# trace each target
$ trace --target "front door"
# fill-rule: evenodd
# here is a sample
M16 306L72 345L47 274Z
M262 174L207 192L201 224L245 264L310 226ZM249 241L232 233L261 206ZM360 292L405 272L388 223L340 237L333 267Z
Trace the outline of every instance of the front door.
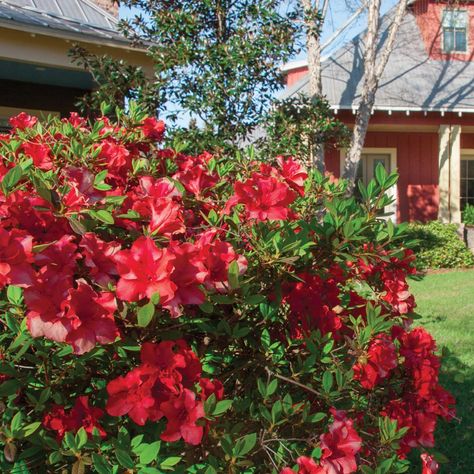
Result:
M378 164L382 165L389 174L391 170L390 167L390 154L365 153L361 155L361 159L359 163L359 167L357 175L357 179L361 180L366 185L373 179L375 178L375 170Z

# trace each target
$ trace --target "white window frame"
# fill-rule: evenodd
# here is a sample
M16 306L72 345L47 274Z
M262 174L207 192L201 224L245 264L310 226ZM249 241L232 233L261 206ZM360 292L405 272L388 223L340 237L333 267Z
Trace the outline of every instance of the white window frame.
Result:
M461 148L460 158L460 162L464 160L465 161L474 161L474 149L464 148L462 150ZM460 188L459 197L459 209L461 209L461 195L462 193ZM461 189L461 171L459 174L459 186ZM460 165L461 167L461 162Z
M445 8L442 13L441 23L442 39L442 49L444 54L467 54L470 49L469 32L469 10L465 9ZM462 13L466 15L466 24L464 28L466 36L466 50L463 51L454 49L448 51L445 46L445 28L451 28L454 30L458 29L459 30L463 28L449 27L445 26L444 21L444 15L450 11ZM454 33L454 47L456 45L455 32Z
M366 155L374 154L378 155L383 154L390 156L390 173L398 171L397 162L397 148L364 147L361 154ZM394 200L386 209L386 212L391 215L386 217L394 222L398 221L397 215L398 211L399 201L397 182L387 190L387 194ZM344 166L347 150L340 150L340 176L343 175Z

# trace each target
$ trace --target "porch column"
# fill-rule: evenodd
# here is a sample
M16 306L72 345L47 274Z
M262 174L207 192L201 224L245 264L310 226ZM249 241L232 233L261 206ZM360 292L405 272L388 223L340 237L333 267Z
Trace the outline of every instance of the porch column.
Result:
M460 200L460 167L461 149L460 145L461 129L460 125L440 125L439 132L439 208L438 217L441 222L448 223L461 223Z

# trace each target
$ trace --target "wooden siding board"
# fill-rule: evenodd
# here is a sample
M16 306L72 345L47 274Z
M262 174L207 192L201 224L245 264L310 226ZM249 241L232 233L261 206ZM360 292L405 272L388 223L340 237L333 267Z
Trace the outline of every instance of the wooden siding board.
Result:
M398 221L415 220L425 221L437 219L438 207L438 133L372 132L368 132L364 147L369 148L397 148L397 163L399 175L398 190L399 201L398 212ZM326 165L328 170L338 177L340 172L339 150L329 149L326 153ZM464 143L473 144L464 148L474 148L474 133L468 137L464 137Z

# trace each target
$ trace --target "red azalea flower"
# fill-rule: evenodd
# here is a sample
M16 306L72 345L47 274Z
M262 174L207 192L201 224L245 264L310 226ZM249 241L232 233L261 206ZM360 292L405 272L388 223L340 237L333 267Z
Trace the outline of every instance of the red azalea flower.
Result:
M160 303L165 304L171 300L174 296L177 288L170 278L173 267L173 262L175 258L168 249L159 249L151 238L147 237L140 237L133 244L130 250L123 250L117 253L114 258L120 278L117 287L117 296L124 301L137 301L143 298L149 298L157 292L160 296Z
M237 254L231 244L215 238L216 232L212 230L200 234L196 244L200 250L200 260L207 269L207 274L204 284L209 289L213 289L219 292L225 292L229 290L228 275L229 266L233 261L237 261L239 269L239 274L242 275L246 272L248 264L245 257Z
M302 456L297 459L298 470L297 473L300 474L327 474L329 471L317 464L315 460L306 456ZM284 468L279 474L296 474L295 470L288 468Z
M182 305L197 305L202 304L205 300L205 296L200 286L207 278L208 272L201 259L200 250L196 245L190 243L178 244L174 243L168 248L175 257L173 263L174 267L171 276L171 281L176 285L176 290L173 298L165 306L170 312L173 317L177 317L182 314Z
M58 271L66 275L73 275L76 264L76 260L80 257L77 252L77 246L74 241L75 237L71 235L64 235L63 237L47 246L44 250L36 254L34 258L35 262L38 266L47 266L52 270Z
M61 122L70 123L74 128L78 129L87 130L86 126L87 122L85 118L81 117L77 112L70 112L69 117L67 118L63 118Z
M58 440L61 441L66 432L71 432L76 433L82 426L90 437L92 436L94 428L98 429L100 436L104 438L106 434L99 422L103 415L103 410L89 406L88 396L81 396L76 399L75 404L68 414L62 406L53 406L50 412L45 415L43 419L43 425L47 430L56 431Z
M69 313L74 315L73 329L69 331L66 338L66 342L72 345L75 354L82 354L91 350L98 344L105 344L114 342L116 338L120 335L115 323L114 314L117 308L115 299L113 293L109 292L96 293L86 282L79 281L77 289L70 290L70 296L65 307Z
M17 229L9 231L0 228L0 289L6 285L11 284L22 287L27 287L32 285L34 280L34 271L30 264L33 260L33 255L32 251L33 243L33 238L25 232Z
M295 161L293 157L289 157L285 159L283 156L278 156L277 159L278 164L281 170L281 174L287 183L291 188L295 190L302 196L304 195L304 188L305 182L308 176L307 172L303 166L299 162Z
M79 247L81 248L84 259L84 264L88 270L88 275L98 284L104 287L113 282L118 273L114 257L120 251L121 247L119 243L114 241L106 242L98 238L96 234L92 233L85 233L82 237Z
M291 333L295 337L301 337L314 330L319 329L323 335L331 332L336 339L340 337L339 333L342 327L342 323L341 319L333 309L340 304L339 293L338 280L333 278L325 280L317 275L312 275L308 273L301 273L297 275L303 281L287 284L285 290L284 302L288 303L290 308L289 320Z
M167 419L167 424L165 430L159 437L164 441L170 442L177 441L182 438L187 443L193 445L200 445L204 432L203 426L195 425L197 421L205 416L202 402L195 399L195 394L188 389L184 389L182 394L178 398L174 398L161 404L161 409L164 415Z
M26 156L32 158L34 166L40 169L47 171L53 169L53 164L51 156L51 150L49 146L45 144L29 142L25 142L22 146L22 150Z
M165 125L163 121L159 120L154 117L148 117L144 120L143 120L141 128L146 138L156 141L162 141L165 130Z
M330 427L329 432L321 435L321 447L323 452L320 464L328 473L341 474L351 474L357 470L357 465L355 456L360 450L363 442L353 427L353 421L347 418L344 412L330 409L334 416L334 421Z
M80 281L77 289L71 288L72 282L60 273L49 270L44 266L34 286L25 290L25 301L28 309L27 318L27 325L33 337L44 337L59 342L66 342L72 345L76 354L82 354L92 349L97 343L102 344L113 342L119 335L115 323L113 314L116 309L115 299L112 293L105 293L97 294L86 282Z
M98 158L104 161L110 176L114 178L119 178L124 177L131 168L132 158L128 149L123 145L115 142L111 139L106 139L100 144L101 150Z
M45 429L52 431L56 431L58 440L62 440L65 434L68 430L68 424L69 420L66 414L64 407L56 405L54 405L51 409L49 413L44 416L42 423Z
M31 128L38 122L38 118L27 114L24 112L22 112L16 116L9 118L9 122L13 129L14 130L18 129L23 130L27 128Z
M248 218L261 221L270 220L285 220L292 216L292 212L289 208L296 198L296 193L289 188L287 184L282 182L276 178L271 176L267 177L254 173L251 178L243 182L237 181L234 186L234 195L227 201L225 212L229 212L231 208L237 204L244 204Z
M211 380L207 378L202 378L198 381L201 388L201 398L204 402L208 398L213 394L215 395L217 401L223 400L224 394L224 388L222 383L218 379Z
M86 207L92 206L102 200L105 196L104 192L96 189L94 186L95 179L95 175L86 169L71 166L66 168L65 177L65 183L70 189L69 191L62 199L63 204L70 210L80 210Z
M355 380L359 380L362 386L367 389L373 389L380 381L388 376L390 371L397 367L397 355L395 346L388 335L383 334L376 337L371 343L368 350L366 362L359 362L353 366Z
M156 179L149 177L142 177L137 187L129 194L129 198L124 210L130 208L144 218L149 219L149 231L154 234L162 235L167 237L184 232L185 230L182 204L177 201L181 199L181 195L174 184L167 179Z
M123 416L127 414L136 424L143 426L149 418L160 419L161 413L152 410L156 402L155 397L152 392L158 377L159 373L155 368L148 365L142 365L129 372L124 377L119 377L109 382L107 386L108 398L106 406L107 413L112 416Z
M180 182L181 182L187 191L195 195L199 199L206 195L206 191L215 186L218 181L218 176L210 174L206 168L200 165L196 165L185 170L177 173L172 177Z
M199 379L201 372L201 364L195 353L181 340L175 341L164 341L158 344L150 343L143 344L141 352L141 365L124 376L111 381L107 386L109 397L106 408L108 413L113 416L121 416L128 414L136 424L143 425L148 420L156 421L163 416L162 407L163 403L180 396L185 389L191 389Z
M422 473L420 474L437 474L439 469L439 465L435 459L430 455L426 453L421 453L420 457L422 461Z

